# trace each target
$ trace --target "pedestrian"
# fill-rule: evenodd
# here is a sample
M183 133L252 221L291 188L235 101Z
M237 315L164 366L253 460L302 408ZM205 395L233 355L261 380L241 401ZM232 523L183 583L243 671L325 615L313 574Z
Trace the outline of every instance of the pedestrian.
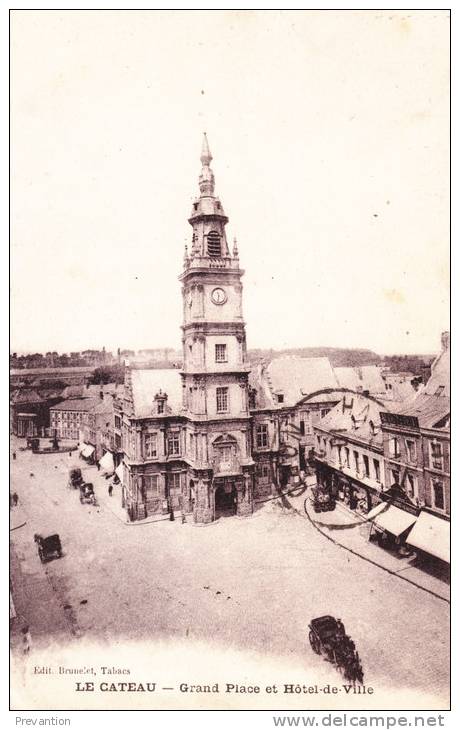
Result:
M180 495L179 498L179 507L181 515L181 523L184 524L185 524L186 520L184 508L184 504L182 495Z
M113 492L113 484L109 484L108 491L109 496L111 497Z
M17 452L13 451L12 456L13 460L16 460L16 453Z
M72 451L69 451L69 458L72 458Z
M18 502L18 496L16 492L14 492L12 496L13 506L17 506Z

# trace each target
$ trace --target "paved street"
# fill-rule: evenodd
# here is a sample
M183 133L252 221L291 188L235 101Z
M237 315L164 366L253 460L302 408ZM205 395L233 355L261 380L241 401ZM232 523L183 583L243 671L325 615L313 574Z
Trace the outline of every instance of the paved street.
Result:
M206 527L166 521L142 525L125 525L101 497L99 508L80 504L78 492L67 489L67 473L71 464L85 465L74 455L37 455L20 451L12 466L12 490L17 492L27 524L11 532L13 551L12 576L18 613L30 626L33 648L42 648L57 642L148 640L213 641L229 649L279 657L285 663L304 664L311 676L322 674L330 681L340 681L336 672L311 651L306 628L310 619L326 613L341 617L362 658L366 683L435 696L444 707L448 705L449 661L449 605L342 550L320 535L306 520L270 502L249 519L225 518ZM64 558L41 565L33 539L33 533L60 533ZM88 475L100 494L108 483L91 467Z

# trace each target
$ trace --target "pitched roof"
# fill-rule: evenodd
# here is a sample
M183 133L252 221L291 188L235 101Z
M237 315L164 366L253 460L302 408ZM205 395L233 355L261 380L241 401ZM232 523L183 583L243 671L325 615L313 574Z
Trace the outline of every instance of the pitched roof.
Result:
M434 395L438 394L440 389L443 388L441 395L444 397L450 397L450 347L440 353L431 366L431 375L423 390L424 393L428 395Z
M380 425L380 412L394 409L392 403L381 404L372 398L356 393L345 393L337 405L328 412L316 425L320 428L329 431L334 431L380 446L384 443Z
M16 404L23 403L40 403L44 402L42 397L38 394L36 390L23 390L19 389L14 391L11 397L11 402Z
M376 395L385 393L385 384L380 367L371 364L371 366L351 367L335 367L334 371L340 386L345 387L357 391L360 387L363 390L368 390L370 394Z
M264 373L272 399L273 403L277 404L276 393L284 394L283 405L293 406L304 397L321 389L338 387L338 382L328 358L324 357L312 358L302 358L291 356L287 356L273 359L266 367Z
M431 395L422 391L414 400L400 406L396 412L402 415L408 415L417 417L419 424L422 428L435 428L437 423L443 421L450 413L450 398L441 396ZM443 426L443 428L448 428L448 426Z
M93 398L82 398L78 399L70 399L64 400L51 407L50 410L71 411L88 412L97 404L97 400Z
M180 373L177 369L133 369L131 372L131 379L134 411L134 415L140 417L147 417L153 414L153 405L154 397L160 390L168 395L167 406L174 413L179 413L182 407L182 380Z
M431 375L425 386L417 393L416 397L400 406L397 410L397 414L414 416L418 418L419 425L423 428L443 428L447 430L451 427L447 418L450 414L450 344L448 339L446 345L431 365ZM438 427L439 423L446 424Z

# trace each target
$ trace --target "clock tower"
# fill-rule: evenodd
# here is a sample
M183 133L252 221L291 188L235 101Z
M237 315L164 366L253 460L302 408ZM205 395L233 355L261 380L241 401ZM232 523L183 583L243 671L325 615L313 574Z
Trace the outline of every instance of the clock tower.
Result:
M219 199L214 192L214 175L210 166L212 158L205 133L201 155L202 170L199 179L200 194L193 204L189 222L192 227L191 249L185 251L183 272L181 276L183 303L183 368L182 373L183 407L187 420L188 505L197 522L209 522L225 514L245 515L252 512L253 494L253 468L248 391L249 366L246 354L246 339L242 308L242 276L236 239L230 252L225 229L228 219Z

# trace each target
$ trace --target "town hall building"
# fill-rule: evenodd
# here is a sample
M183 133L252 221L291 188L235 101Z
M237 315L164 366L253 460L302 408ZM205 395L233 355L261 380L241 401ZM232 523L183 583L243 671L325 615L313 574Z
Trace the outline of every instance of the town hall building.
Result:
M230 249L225 229L228 219L214 189L214 176L210 165L212 158L205 134L201 156L202 169L199 179L200 196L194 201L189 221L193 231L190 251L186 249L182 274L183 321L182 328L183 370L128 370L119 416L124 450L123 501L131 519L142 519L153 513L171 513L174 509L193 514L195 522L209 523L222 513L249 514L253 508L254 472L251 443L251 419L249 409L249 365L247 361L245 327L242 308L242 277L236 240Z

